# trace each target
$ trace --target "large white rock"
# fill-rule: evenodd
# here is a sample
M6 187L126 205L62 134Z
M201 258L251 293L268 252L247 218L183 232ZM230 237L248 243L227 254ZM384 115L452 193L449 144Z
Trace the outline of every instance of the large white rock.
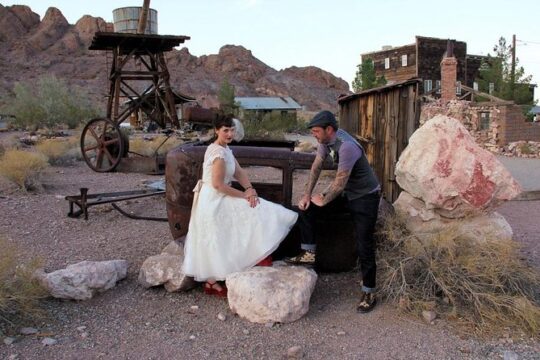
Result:
M487 210L491 210L502 201L512 199L521 192L521 188L508 171L493 154L479 147L460 122L447 116L439 115L426 122L426 124L414 132L410 139L407 147L401 154L395 170L396 179L401 188L405 190L414 197L422 200L426 205L427 209L432 209L447 218L458 218L473 214L480 214Z
M299 319L308 312L310 298L315 286L317 276L314 271L303 267L275 266L277 267L255 267L246 271L231 274L225 279L228 290L228 300L231 311L252 322L259 323L266 323L275 322L288 323Z
M128 262L125 260L111 260L109 261L85 261L75 264L69 265L67 268L55 271L47 274L43 273L39 275L40 280L53 297L66 299L83 300L92 298L96 293L105 291L115 286L116 282L127 276Z
M184 275L182 271L182 267L184 256L182 243L177 241L173 241L165 247L160 255L151 256L144 261L139 272L138 282L146 288L155 286L164 285L165 289L170 292L188 290L194 287L196 283L193 278Z
M511 240L513 235L511 227L503 216L496 212L486 213L479 215L456 219L446 218L440 215L433 209L428 209L421 200L413 197L404 190L394 203L394 208L397 214L403 219L405 219L405 225L409 231L419 237L432 235L447 231L462 234L478 242L482 242L486 240Z

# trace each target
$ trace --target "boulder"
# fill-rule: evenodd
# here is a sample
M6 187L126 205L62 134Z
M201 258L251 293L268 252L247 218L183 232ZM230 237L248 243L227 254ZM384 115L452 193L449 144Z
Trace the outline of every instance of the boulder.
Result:
M194 288L196 283L192 277L185 276L182 271L182 267L184 256L182 244L177 241L173 241L164 248L161 254L152 256L146 259L142 265L139 274L138 280L141 285L146 288L163 285L168 292L181 291L185 291Z
M234 273L227 276L226 283L228 290L228 300L231 311L248 320L255 323L271 323L275 322L288 323L299 319L308 312L310 298L315 286L318 275L312 270L301 267L275 266L277 267L255 267L246 271Z
M108 261L85 261L70 265L67 268L55 271L47 274L43 273L38 276L45 287L53 297L58 298L80 300L84 300L92 298L96 293L103 292L115 286L117 281L125 278L127 274L128 262L125 260L112 260Z
M395 170L396 179L401 188L425 203L427 209L431 209L447 218L459 218L492 210L503 201L512 199L521 192L521 188L508 171L493 154L479 147L460 122L452 118L442 115L438 115L428 121L411 136L408 146L401 154Z
M394 203L394 207L396 212L401 218L405 219L405 225L410 232L420 237L425 236L431 236L442 232L453 231L461 233L478 242L482 242L488 239L507 240L511 240L513 235L512 229L504 217L496 212L486 213L479 215L455 219L451 219L441 216L433 209L428 209L422 201L403 191Z

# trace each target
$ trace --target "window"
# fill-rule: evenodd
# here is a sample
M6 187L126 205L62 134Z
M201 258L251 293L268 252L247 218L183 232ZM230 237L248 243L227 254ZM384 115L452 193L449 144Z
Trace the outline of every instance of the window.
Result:
M477 82L473 82L473 90L478 91L478 83Z
M436 93L439 94L441 93L441 80L436 80L436 86L435 84L436 89Z
M384 62L385 66L385 69L389 69L390 67L390 60L389 58L385 58Z
M424 93L427 93L431 91L432 89L432 80L424 80Z
M461 85L461 81L456 81L456 95L461 95L462 90Z
M481 112L479 113L480 121L479 126L479 130L489 130L490 124L490 112Z
M489 94L491 95L494 91L494 83L489 83Z
M408 65L407 63L408 55L404 54L406 55L402 55L401 58L401 63L402 67L406 67Z

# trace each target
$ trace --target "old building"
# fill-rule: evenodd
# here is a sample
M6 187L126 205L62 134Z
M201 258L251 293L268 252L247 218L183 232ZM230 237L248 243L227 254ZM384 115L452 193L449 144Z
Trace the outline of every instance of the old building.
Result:
M389 85L413 78L419 78L423 80L420 86L420 94L430 93L439 94L441 76L441 61L446 52L449 41L452 43L454 56L457 62L457 77L456 92L459 96L461 91L460 84L466 85L472 88L477 86L474 82L478 75L478 71L483 60L488 57L467 54L467 43L460 41L417 36L415 43L396 47L388 46L383 46L382 50L361 54L362 61L369 58L374 62L376 75L385 77Z
M235 97L235 102L239 105L240 118L254 118L261 119L266 115L280 115L283 117L292 118L296 119L296 115L297 111L302 109L302 106L297 103L292 97Z

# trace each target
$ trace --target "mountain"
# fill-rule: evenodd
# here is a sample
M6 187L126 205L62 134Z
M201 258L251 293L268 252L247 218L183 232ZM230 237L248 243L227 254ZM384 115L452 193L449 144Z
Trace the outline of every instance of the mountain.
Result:
M105 51L90 51L88 48L96 31L112 31L112 25L101 18L85 15L73 25L69 23L58 8L50 7L42 19L27 6L22 5L4 6L0 5L0 104L8 102L15 82L30 82L35 81L45 74L52 74L65 80L68 84L81 86L87 91L92 101L105 107L105 97L108 93L107 77L110 60ZM315 111L322 109L337 110L337 96L350 93L348 84L343 80L317 67L292 67L277 71L252 55L251 51L241 46L224 45L217 54L205 55L198 57L190 54L187 47L165 53L173 89L195 98L205 107L217 106L217 93L225 76L235 86L237 96L291 96L308 110Z

